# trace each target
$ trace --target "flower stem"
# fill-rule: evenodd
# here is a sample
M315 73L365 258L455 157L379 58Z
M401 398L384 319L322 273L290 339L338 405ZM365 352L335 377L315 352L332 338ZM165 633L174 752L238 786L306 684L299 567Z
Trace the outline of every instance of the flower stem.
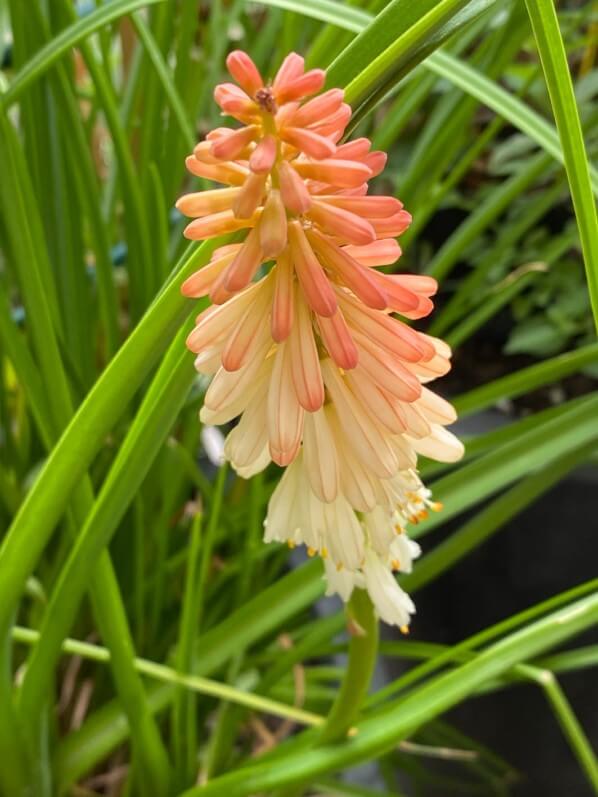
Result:
M373 605L366 590L355 589L347 607L348 624L352 635L349 647L349 660L345 676L339 692L329 714L318 741L320 745L336 741L346 735L355 722L368 691L377 656L378 644L378 621L375 615Z

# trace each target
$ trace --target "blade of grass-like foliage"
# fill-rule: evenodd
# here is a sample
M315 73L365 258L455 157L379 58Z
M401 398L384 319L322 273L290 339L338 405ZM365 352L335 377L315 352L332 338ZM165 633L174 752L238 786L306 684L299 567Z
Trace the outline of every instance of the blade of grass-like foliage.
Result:
M519 435L539 426L569 410L573 406L583 401L584 397L583 396L570 400L567 404L552 406L531 415L525 416L473 437L465 436L461 438L465 446L465 454L461 461L462 465L467 461L517 438ZM430 462L422 463L421 472L426 481L450 470L450 465Z
M330 66L328 77L331 85L348 85L369 69L368 78L356 85L349 100L362 102L381 80L390 65L393 73L404 70L412 57L416 62L424 56L423 48L436 47L455 30L450 24L451 19L457 19L462 8L469 6L477 11L486 9L491 3L484 0L471 0L457 4L440 3L429 0L393 0L375 17L371 17L370 23L339 55ZM341 7L337 16L336 24L342 27L345 7ZM381 58L377 66L372 70L373 63ZM425 39L420 36L425 29L427 33Z
M506 119L516 127L527 135L562 164L565 164L565 155L560 143L557 130L531 108L501 87L498 83L493 82L464 62L444 51L437 51L426 60L426 66L440 76L449 80L454 84ZM594 193L598 196L598 172L591 168L591 182Z
M558 355L545 361L527 367L469 391L456 398L454 403L461 417L483 409L504 398L513 398L581 370L586 366L598 361L598 343L591 343L573 351Z
M432 516L416 527L412 536L419 537L486 497L495 493L531 471L544 466L584 443L598 440L598 426L595 421L598 410L598 395L594 394L571 407L561 415L523 434L518 438L448 474L434 483L433 488L436 498L445 502L443 511Z
M203 676L213 672L237 652L239 648L245 648L271 633L308 606L322 594L324 589L321 564L315 559L285 576L261 592L216 627L208 631L197 640L196 648L201 654L195 658L194 674ZM81 728L63 741L58 754L58 779L60 787L64 789L88 772L112 750L128 738L129 730L120 705L115 700L87 719ZM174 700L175 688L170 685L148 689L148 699L154 711L162 711Z
M67 52L102 27L127 14L138 9L165 0L113 0L109 3L103 4L88 15L80 19L62 31L37 52L33 58L28 62L14 78L4 96L0 105L6 107L14 103L26 88Z
M464 316L483 289L489 273L495 264L503 258L529 230L556 204L563 193L562 181L557 181L553 187L540 193L531 199L518 215L508 224L502 225L493 243L488 248L483 257L466 277L459 280L456 292L446 305L440 308L430 326L429 333L436 336L442 336L453 322Z
M106 337L106 350L108 355L112 354L118 346L119 334L117 314L118 304L113 275L113 265L110 257L108 233L102 216L97 177L74 89L70 79L68 70L62 64L55 71L52 83L56 104L59 110L59 117L68 134L63 135L64 141L68 141L65 152L79 192L79 200L86 211L86 216L95 257L94 264L94 273L96 277L100 308L100 316L104 323L103 331ZM51 40L51 34L41 8L37 4L33 4L25 10L28 28L37 28L38 35L42 42ZM82 270L83 262L82 257L78 267Z
M469 4L470 0L444 0L431 4L423 2L417 4L407 3L403 0L395 0L392 11L389 6L363 34L363 41L369 42L373 50L367 63L357 72L353 71L354 76L346 86L346 98L349 103L360 104L365 101L376 85L385 80L385 76L391 71L395 73L400 71L404 61L412 67L413 54L424 48L429 49L432 35L462 9ZM387 24L391 15L401 19L401 33L393 39L391 44L384 49L374 28L378 24ZM343 77L343 84L347 81L342 64L350 59L351 63L360 42L356 41L345 50L331 66L330 81L337 80L339 72ZM408 26L405 23L404 6L418 7L416 15Z
M194 693L211 697L224 701L229 701L256 711L292 720L307 725L322 723L323 718L293 706L284 704L251 692L241 690L224 683L186 672L142 658L137 657L134 662L136 670L141 674L157 681ZM110 663L110 650L101 646L67 638L62 642L61 653L80 657L86 660L102 663ZM40 639L40 632L15 625L12 632L13 640L34 648Z
M564 160L579 230L595 324L598 332L598 220L590 176L590 167L585 148L581 125L566 54L560 31L556 10L553 3L540 0L525 0L544 72L564 156Z
M11 318L11 309L2 279L0 282L0 341L3 351L11 360L19 381L24 389L34 419L45 445L49 449L52 443L53 437L51 423L47 413L39 410L46 405L43 383L38 369L22 334Z
M540 153L531 159L527 164L511 177L489 193L485 200L481 203L475 209L447 240L428 264L425 270L439 280L443 280L457 262L466 246L470 245L515 199L519 195L544 173L551 164L551 157L544 153Z
M48 267L36 203L14 130L2 113L0 117L0 128L2 141L0 170L5 178L0 189L2 204L11 210L6 215L16 266L20 271L23 298L27 311L28 325L38 360L41 364L41 377L45 392L44 404L36 410L40 416L49 404L48 425L54 440L67 423L72 412L72 400L43 288L42 273ZM116 678L121 698L128 709L134 732L135 746L147 770L157 782L165 784L165 756L160 754L160 740L150 714L143 711L143 691L139 679L127 666L128 657L126 621L110 560L105 556L100 560L92 583L95 593L94 604L105 640L112 649ZM80 482L73 495L73 516L80 522L92 497L89 481ZM45 760L34 752L34 765L30 774L41 794L46 793L42 784L49 783ZM33 739L38 733L37 722L43 707L40 703L37 712L25 717ZM10 723L8 712L0 721ZM4 727L2 732L11 733Z
M596 442L592 441L589 445L584 443L556 460L548 466L525 478L490 504L464 525L422 558L413 572L401 579L401 585L408 591L413 591L424 586L480 545L509 521L553 486L575 467L587 459L596 447Z
M524 676L538 684L543 690L562 730L570 745L594 792L598 794L598 760L581 725L563 691L558 681L550 670L529 665L519 665L518 669Z
M424 59L422 66L455 85L494 111L527 135L562 165L566 162L559 140L557 130L525 103L460 59L443 50L436 50ZM359 53L353 52L348 48L338 57L344 59L343 69L336 74L331 67L328 73L330 85L336 84L343 85L343 76L346 68L348 79L379 53L383 42L387 40L385 31L390 32L389 41L397 34L393 26L389 25L382 12L378 17L369 16L372 42ZM334 3L335 11L327 7L327 21L343 29L355 30L355 20L345 22L346 5ZM318 0L302 3L301 13L321 19ZM598 196L598 171L590 166L590 177L594 194ZM275 5L285 0L261 0L265 5ZM375 18L381 24L373 35L374 28L371 24ZM418 11L423 10L423 5L418 2ZM356 46L360 36L351 44Z
M492 289L491 293L455 327L445 336L445 341L453 348L459 346L470 337L532 283L536 281L541 285L541 275L547 271L550 261L544 259L540 262L528 263L523 265L514 271ZM560 253L561 255L565 248L569 248L572 242L565 237Z
M31 657L20 689L19 706L24 716L34 715L43 703L51 682L59 655L61 642L68 634L98 556L107 546L111 537L148 470L184 402L194 375L184 344L184 330L180 330L142 404L96 500L63 567L44 614L40 640Z
M401 172L397 187L420 224L425 224L425 214L420 214L420 207L432 204L430 200L443 175L452 173L456 163L462 168L462 152L468 142L468 131L474 127L478 104L474 97L453 90L443 93L435 104L415 141L407 164ZM522 7L516 4L511 6L508 14L498 16L503 22L492 26L492 32L488 34L488 20L483 19L475 25L470 26L466 34L459 37L459 50L465 44L472 64L491 79L499 79L520 50L526 29L521 25ZM418 233L411 233L414 238Z
M0 113L0 168L5 178L2 182L0 198L4 206L11 209L6 215L9 234L22 287L23 298L27 312L27 321L40 369L45 395L43 405L36 410L40 416L45 413L46 403L49 407L47 426L55 440L68 422L73 410L70 392L42 283L41 272L47 267L44 243L37 207L21 151L14 130L4 115ZM134 742L147 774L165 787L166 758L150 713L144 711L143 689L137 675L128 665L129 655L126 618L120 602L118 587L109 559L106 554L98 563L92 583L94 605L103 636L112 651L116 681L134 731ZM90 482L84 478L73 493L72 522L81 522L93 497ZM34 752L34 765L30 771L35 787L44 795L48 780L44 758ZM43 709L41 702L36 710L24 718L31 739L35 739L39 731L38 725ZM10 724L9 713L0 720ZM9 671L9 658L3 665ZM4 630L11 623L9 614ZM3 733L11 733L10 728L3 728Z
M359 33L365 29L373 18L369 12L334 0L259 0L260 4L273 6L304 15L341 27L352 32ZM339 16L343 17L343 24L339 25Z
M132 22L143 46L154 67L163 89L165 95L171 107L175 119L188 149L192 150L196 142L193 128L188 118L187 113L176 88L167 65L158 46L147 25L138 13L130 15Z
M227 794L231 797L238 797L296 784L328 772L335 771L388 750L432 717L445 711L472 693L481 684L499 676L514 665L558 644L598 621L598 595L591 595L512 634L487 649L473 660L446 674L438 676L403 699L380 715L362 722L356 735L346 740L343 745L333 745L291 753L279 759L244 767L184 793L184 797L194 797Z
M202 511L198 506L191 527L191 539L188 548L187 564L178 641L176 652L176 669L178 673L190 672L192 667L193 642L195 634L195 617L197 613L197 576L201 552ZM171 724L172 732L172 753L175 765L175 773L178 778L178 783L185 783L196 760L197 736L195 716L196 702L184 688L179 688L176 693L173 703Z
M484 645L519 628L528 623L581 597L596 593L598 589L598 579L593 579L539 603L481 631L453 646L447 646L436 655L423 662L377 692L368 701L370 706L377 706L392 696L396 695L452 662L467 660L469 653L479 649Z
M180 635L176 653L176 663L180 672L189 672L192 668L194 655L194 642L203 625L206 600L207 585L212 562L216 531L220 520L228 468L224 464L219 470L210 507L210 515L205 534L200 548L197 543L196 551L190 550L185 596L181 621ZM196 706L195 701L183 690L177 690L174 701L172 718L173 738L173 751L179 768L178 772L181 783L192 782L197 755Z
M59 519L66 509L71 492L102 445L105 436L125 411L126 405L167 346L176 329L189 314L189 303L180 295L179 286L210 254L220 241L216 240L201 246L182 258L176 277L168 283L93 387L56 445L27 497L0 547L0 570L3 574L0 584L0 629L7 629L27 579Z
M130 282L129 293L129 303L133 319L137 320L149 302L159 284L151 278L151 266L153 255L150 243L150 234L144 210L143 194L140 187L132 154L121 120L109 76L97 58L88 41L82 40L79 45L88 70L92 79L112 138L121 172L121 180L125 210L128 268ZM77 15L69 0L56 0L65 14L72 19Z
M561 673L567 672L571 672L590 667L594 667L598 665L598 645L590 645L580 648L556 653L542 658L536 661L537 666Z

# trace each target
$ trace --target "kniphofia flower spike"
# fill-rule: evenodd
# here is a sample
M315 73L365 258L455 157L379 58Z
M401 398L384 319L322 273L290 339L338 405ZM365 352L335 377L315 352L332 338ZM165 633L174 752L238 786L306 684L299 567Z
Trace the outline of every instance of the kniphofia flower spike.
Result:
M227 186L183 196L176 206L192 219L184 234L194 241L234 232L236 241L215 250L209 263L183 283L184 295L210 298L213 304L199 315L187 342L199 372L213 376L200 416L206 424L223 424L242 416L226 439L225 454L240 475L249 478L273 461L286 470L270 501L264 539L306 544L311 555L319 553L324 560L329 589L347 600L355 586L367 589L382 620L405 628L415 607L393 577L392 570L408 571L420 548L406 537L406 524L420 520L435 506L417 474L417 453L448 462L460 458L463 446L445 427L456 419L452 406L424 386L450 369L450 349L442 341L414 330L392 314L415 320L430 313L437 282L426 276L382 273L377 268L394 264L402 253L396 240L412 219L397 198L369 194L369 181L383 170L387 158L364 138L340 144L352 112L338 88L319 93L326 77L322 70L305 71L302 57L293 53L287 56L271 84L266 83L247 54L235 50L226 61L234 82L217 86L214 95L224 114L240 121L241 127L212 130L186 161L191 173Z

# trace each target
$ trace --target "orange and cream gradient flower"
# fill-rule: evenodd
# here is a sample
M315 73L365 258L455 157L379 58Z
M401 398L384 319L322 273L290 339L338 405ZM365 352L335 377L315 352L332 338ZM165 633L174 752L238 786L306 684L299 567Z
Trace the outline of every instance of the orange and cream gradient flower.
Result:
M266 83L247 54L235 50L226 61L235 83L220 84L213 93L224 114L241 122L241 127L212 130L186 161L190 173L226 187L184 195L176 206L193 219L184 232L190 240L203 240L229 233L235 241L215 250L209 263L185 281L181 289L187 297L209 297L213 304L200 314L187 342L199 372L212 376L200 417L205 424L224 424L241 417L226 439L225 454L240 475L247 478L274 462L286 469L269 503L265 540L307 545L309 553L323 556L329 589L347 600L355 586L367 589L382 620L405 628L415 607L397 583L392 571L408 571L420 548L406 537L406 524L422 519L435 505L417 473L417 454L451 462L462 456L462 445L445 427L456 419L452 406L424 386L450 369L450 348L442 341L413 329L393 314L412 320L429 315L437 283L428 276L384 273L377 268L394 264L402 253L396 240L412 220L397 198L369 194L369 181L383 170L387 158L364 138L339 144L352 113L339 88L320 93L326 76L322 70L305 71L303 59L293 52L284 61L272 83Z

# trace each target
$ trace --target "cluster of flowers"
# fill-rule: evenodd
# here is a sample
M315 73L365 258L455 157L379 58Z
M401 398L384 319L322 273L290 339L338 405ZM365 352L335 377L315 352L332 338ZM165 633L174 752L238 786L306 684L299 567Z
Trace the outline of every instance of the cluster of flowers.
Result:
M453 407L424 385L449 370L450 349L442 341L414 330L391 313L417 320L430 312L437 283L427 276L383 273L376 268L393 264L402 253L396 240L412 219L396 197L368 195L368 182L382 171L387 157L363 138L339 144L352 113L340 89L322 90L326 74L320 69L305 71L303 58L293 52L284 61L272 83L266 84L248 54L235 50L226 61L235 82L218 85L214 97L224 114L242 122L242 127L211 130L186 161L190 173L229 186L182 196L176 207L193 219L184 232L190 240L203 240L229 232L244 240L215 249L210 262L183 284L183 293L191 298L209 296L213 304L199 315L187 342L199 373L213 375L200 416L205 424L223 424L241 416L226 439L225 454L239 474L249 478L273 461L286 469L269 503L264 539L306 545L310 554L323 557L329 590L347 600L355 586L367 589L382 620L405 628L415 607L397 583L392 571L408 572L420 548L406 536L405 527L436 507L416 471L418 453L446 462L462 456L462 444L444 427L456 420Z

